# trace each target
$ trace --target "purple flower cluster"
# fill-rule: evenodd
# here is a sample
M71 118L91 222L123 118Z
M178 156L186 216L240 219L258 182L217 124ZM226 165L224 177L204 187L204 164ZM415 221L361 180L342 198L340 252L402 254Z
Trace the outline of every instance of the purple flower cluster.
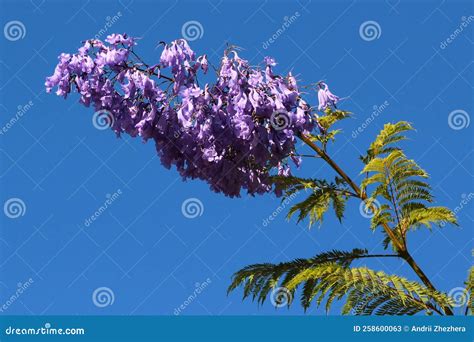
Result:
M272 190L270 174L288 175L290 171L287 160L292 159L298 165L299 161L294 155L297 135L310 133L316 122L311 118L310 107L300 96L295 77L290 74L283 76L274 74L273 68L276 64L272 58L266 57L262 67L252 67L233 50L227 49L216 72L216 81L200 85L197 75L208 73L209 64L205 55L197 57L186 41L181 39L165 45L158 64L149 65L142 61L134 51L136 40L126 35L112 34L104 42L97 40L87 40L76 54L61 54L54 74L46 80L47 91L57 88L56 94L65 98L74 89L80 94L80 102L88 107L92 104L96 112L106 113L112 129L119 135L124 132L134 137L141 136L144 140L153 139L162 163L167 169L174 165L184 179L200 179L208 182L212 190L231 196L239 196L242 188L251 194L268 192Z

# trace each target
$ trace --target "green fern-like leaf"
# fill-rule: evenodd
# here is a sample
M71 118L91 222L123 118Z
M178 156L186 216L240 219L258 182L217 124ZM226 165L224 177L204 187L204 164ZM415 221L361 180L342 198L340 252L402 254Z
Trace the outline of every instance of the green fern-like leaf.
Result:
M388 153L398 149L398 147L390 146L393 144L401 141L406 139L406 136L402 134L407 131L413 130L413 127L408 122L403 121L396 123L387 123L374 141L370 146L366 156L360 157L366 164L371 160L379 155Z
M327 144L330 142L334 142L337 134L338 134L342 131L339 129L331 129L335 124L340 121L351 116L351 113L346 111L340 110L334 110L328 107L325 110L323 115L316 118L323 131L318 134L310 134L308 135L312 142L320 142L324 150L326 150Z
M474 298L473 300L474 292L474 266L471 266L470 270L469 271L468 278L466 282L466 288L468 299L466 307L466 315L474 315Z
M244 289L244 298L252 295L253 300L257 299L261 305L272 289L283 286L290 294L294 294L301 287L301 296L300 301L303 308L307 310L313 302L318 306L325 302L326 311L329 311L334 301L345 300L342 310L342 314L368 315L372 314L381 315L399 315L406 314L410 315L422 312L429 314L435 312L443 314L441 307L449 307L453 306L453 300L445 294L430 289L420 284L396 275L388 275L383 272L377 272L365 267L350 267L352 260L367 257L367 251L358 249L350 252L334 251L322 254L310 259L297 259L290 262L275 264L260 264L248 266L235 274L228 290L229 293L241 285ZM292 303L291 299L288 304Z
M325 109L325 114L319 117L318 120L319 124L327 131L335 124L338 122L351 116L351 113L346 111L340 110L333 110L329 107Z
M335 182L328 182L324 180L300 178L291 176L287 177L277 176L272 179L278 191L285 191L285 199L299 191L305 190L310 193L308 197L302 201L292 206L289 211L287 217L290 218L297 213L297 221L299 222L309 217L309 227L318 222L322 223L325 213L332 207L337 218L341 221L344 214L346 202L348 198L351 194L348 190L343 180L336 178Z
M373 188L368 197L367 202L374 207L378 204L376 213L371 222L372 229L382 225L394 224L396 233L402 240L410 229L415 229L423 225L430 228L432 224L442 226L447 223L457 224L454 213L446 207L427 206L434 201L429 184L424 181L429 176L415 161L408 159L400 148L390 145L404 139L402 132L412 129L408 123L387 124L369 149L366 164L361 173L368 175L361 183L362 192L366 193L369 188Z

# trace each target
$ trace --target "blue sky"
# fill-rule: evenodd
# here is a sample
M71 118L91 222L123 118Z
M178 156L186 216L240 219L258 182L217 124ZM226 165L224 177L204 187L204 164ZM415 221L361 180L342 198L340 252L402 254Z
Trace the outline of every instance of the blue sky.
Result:
M463 285L471 259L472 240L473 144L471 123L473 79L473 4L468 2L317 1L178 1L61 2L59 1L1 1L1 25L5 28L11 21L19 21L20 36L5 33L0 39L0 123L4 129L0 137L0 202L20 198L21 215L14 219L2 212L0 223L0 304L16 293L19 284L32 283L1 314L116 314L171 315L183 304L181 314L204 315L303 314L299 306L277 310L268 302L262 308L248 301L242 302L239 292L225 296L232 272L252 263L310 257L325 250L367 247L372 252L381 252L381 234L368 229L368 220L360 215L357 202L350 203L342 225L330 214L322 226L309 230L306 222L297 224L280 213L268 226L262 223L281 203L272 195L231 199L210 192L207 185L199 181L182 182L174 170L165 170L154 155L154 145L129 138L117 139L110 130L98 130L91 124L92 111L80 106L74 93L67 101L44 93L44 78L52 73L59 53L76 51L81 41L99 35L124 32L142 38L136 50L150 63L159 58L157 43L182 37L182 29L186 22L198 21L200 33L190 44L198 54L206 53L216 65L227 42L245 48L239 55L257 64L268 54L278 61L278 72L294 71L304 84L324 79L334 93L348 98L339 106L354 113L354 117L340 124L344 132L329 152L356 180L362 165L358 159L385 122L408 120L417 128L405 145L407 153L429 172L438 203L458 209L460 227L417 231L408 239L415 258L440 290L448 291ZM415 279L415 275L401 262L383 260L367 263L371 267ZM329 178L334 174L318 160L304 161L301 174ZM202 202L201 215L190 219L182 214L182 203L192 197ZM114 300L103 307L93 304L93 292L105 286ZM91 225L84 222L110 198L112 203ZM198 286L204 289L189 303L185 303ZM361 135L352 133L369 120ZM375 37L360 28L373 26ZM311 103L317 102L314 92L306 96ZM311 314L325 314L321 309L312 308ZM13 125L6 125L12 118L20 116ZM290 19L291 23L281 32L282 25Z

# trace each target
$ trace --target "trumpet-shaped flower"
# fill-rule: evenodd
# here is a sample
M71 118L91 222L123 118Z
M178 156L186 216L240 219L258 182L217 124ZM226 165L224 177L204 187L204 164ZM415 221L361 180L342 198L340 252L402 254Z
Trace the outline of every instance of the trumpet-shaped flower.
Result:
M336 104L340 99L339 97L331 93L326 83L322 82L317 83L319 87L318 94L318 102L319 100L318 110L322 111L323 110L327 108L329 106L333 106L334 108Z
M174 166L184 179L200 179L206 181L214 191L223 193L228 196L239 196L243 189L253 195L272 191L271 175L276 174L290 175L290 167L287 162L295 153L297 135L309 133L315 127L315 121L311 116L311 108L302 98L293 75L277 75L274 70L276 63L274 59L266 57L261 66L253 67L233 51L226 51L216 71L216 80L202 86L197 82L198 73L207 73L209 64L206 55L197 56L185 40L181 39L165 44L159 62L148 65L132 51L137 40L125 35L111 35L103 42L96 40L87 40L77 54L62 54L53 75L46 80L47 91L57 86L57 94L64 97L76 89L81 95L80 101L86 106L93 106L96 111L106 111L110 116L111 128L118 136L124 133L147 140L153 140L162 164L168 168ZM283 127L274 124L274 113L284 113ZM331 94L325 97L336 99Z

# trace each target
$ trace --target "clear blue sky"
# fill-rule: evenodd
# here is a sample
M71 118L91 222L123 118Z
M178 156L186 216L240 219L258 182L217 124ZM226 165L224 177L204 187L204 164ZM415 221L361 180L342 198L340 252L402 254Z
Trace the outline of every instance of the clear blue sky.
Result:
M362 165L357 159L386 121L408 120L417 128L406 145L407 153L428 170L438 203L454 208L473 191L473 124L460 130L452 129L447 120L451 112L465 117L473 114L473 19L462 32L456 31L473 12L473 2L415 1L344 1L232 2L214 1L190 2L122 0L118 2L1 1L1 27L14 20L22 22L25 35L13 41L0 36L0 124L4 127L16 114L18 106L33 104L0 138L0 203L18 197L25 203L25 215L12 219L2 213L0 223L0 304L17 292L17 283L34 282L1 314L151 314L170 315L195 291L196 283L211 282L181 314L302 314L300 306L277 310L268 303L260 308L248 301L242 303L239 291L227 297L225 292L233 272L250 263L283 261L298 257L310 257L325 250L364 247L379 253L382 234L368 230L368 220L359 215L358 202L350 204L342 225L330 214L321 228L307 229L306 223L287 222L282 214L264 228L262 221L278 208L279 200L271 195L253 198L230 199L210 192L207 185L199 181L182 182L174 170L165 170L154 155L153 143L144 144L138 139L116 139L111 130L100 131L91 124L92 111L77 104L77 94L66 101L44 92L44 78L52 73L59 52L75 52L81 41L96 36L111 18L113 22L106 33L126 33L143 38L136 50L150 63L159 58L156 43L181 38L183 23L197 20L203 28L202 37L190 43L198 54L206 53L215 65L227 41L245 48L240 55L257 64L266 54L276 58L279 72L293 71L305 84L324 79L335 94L349 98L340 105L355 116L341 125L345 132L330 152L355 179ZM463 284L471 260L473 204L469 202L458 212L460 227L413 233L408 242L417 260L439 289L448 291ZM415 279L415 275L401 262L370 262L371 267ZM192 219L182 216L181 205L188 198L199 198L204 208L202 215ZM109 287L114 295L114 304L101 308L91 301L95 288ZM317 160L304 161L301 174L325 177L333 174ZM87 227L83 223L117 190L122 191L105 212ZM369 20L378 23L376 39L361 39L360 26ZM375 118L359 136L351 134L371 115ZM372 115L375 105L386 107L378 116ZM282 33L277 33L286 19L293 21ZM315 104L315 94L309 93L308 100ZM263 46L275 34L275 42ZM442 45L453 34L454 40Z

